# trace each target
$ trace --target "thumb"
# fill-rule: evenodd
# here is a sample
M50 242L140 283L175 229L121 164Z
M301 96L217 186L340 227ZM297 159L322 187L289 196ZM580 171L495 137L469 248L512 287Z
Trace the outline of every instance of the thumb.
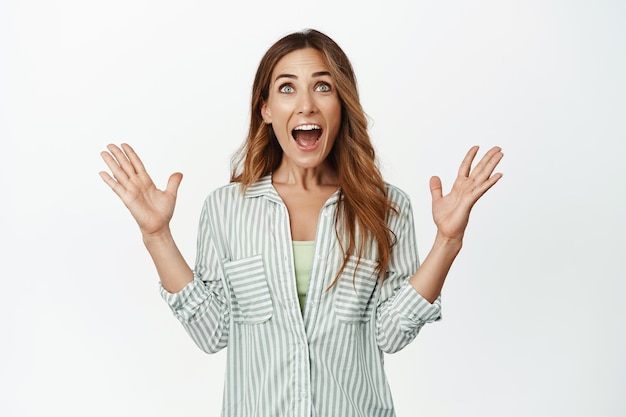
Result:
M183 176L183 174L179 172L176 172L169 177L167 185L166 190L167 191L171 193L175 196L177 195L177 191L182 180Z
M430 180L430 188L431 194L433 201L435 201L441 198L442 198L442 184L440 178L437 176L433 176Z

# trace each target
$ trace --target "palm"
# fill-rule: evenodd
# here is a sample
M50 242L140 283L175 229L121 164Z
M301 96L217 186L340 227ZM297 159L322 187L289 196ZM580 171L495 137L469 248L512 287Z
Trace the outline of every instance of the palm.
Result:
M121 199L137 222L143 234L154 234L163 230L168 226L173 214L176 200L176 193L183 174L177 173L172 175L165 190L157 189L144 167L141 161L129 145L122 145L122 149L109 144L109 152L102 152L102 156L114 176L112 177L106 172L99 173L103 179Z
M456 179L451 190L447 195L443 196L441 182L438 177L431 178L430 185L433 200L432 205L433 218L439 232L444 236L451 239L461 239L467 226L471 209L481 196L488 190L503 176L499 173L492 174L503 155L499 147L495 147L488 151L478 164L471 170L471 164L477 153L479 147L473 147L467 154L461 165Z

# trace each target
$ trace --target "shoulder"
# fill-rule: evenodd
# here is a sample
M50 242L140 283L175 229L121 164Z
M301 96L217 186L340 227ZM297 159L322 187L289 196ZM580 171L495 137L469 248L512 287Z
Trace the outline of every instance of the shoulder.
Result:
M266 199L275 199L277 195L272 185L271 175L267 175L249 186L245 190L242 184L237 182L233 182L218 188L211 192L205 200L205 206L211 208L227 208L232 211L242 207L248 204L255 204Z
M201 210L200 223L209 230L218 235L223 234L223 227L239 215L243 211L244 197L240 183L231 183L212 190L205 199Z
M244 194L240 183L230 183L216 189L209 193L205 200L205 206L212 206L218 204L222 204L225 202L232 202L244 198Z
M385 183L388 198L391 204L392 209L389 210L389 215L387 219L387 225L394 233L397 236L413 228L413 208L408 194L403 190L395 186L388 183Z
M389 183L385 182L385 188L387 193L387 197L394 207L398 210L402 211L405 209L411 209L411 204L409 195L403 190Z

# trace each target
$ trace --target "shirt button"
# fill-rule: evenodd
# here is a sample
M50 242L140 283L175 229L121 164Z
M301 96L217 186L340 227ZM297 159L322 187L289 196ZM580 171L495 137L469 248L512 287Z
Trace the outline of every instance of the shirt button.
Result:
M307 394L307 393L303 391L300 393L300 397L303 399L306 399L308 395Z

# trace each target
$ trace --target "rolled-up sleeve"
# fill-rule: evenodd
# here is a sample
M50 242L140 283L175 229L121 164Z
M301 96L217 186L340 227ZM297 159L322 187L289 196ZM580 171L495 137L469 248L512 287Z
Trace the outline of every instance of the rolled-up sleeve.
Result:
M395 202L396 212L391 215L389 221L389 226L396 236L396 242L392 249L390 261L385 280L382 285L377 310L376 322L377 340L378 345L381 350L388 353L397 352L413 341L425 323L436 321L441 318L441 295L432 304L420 295L408 281L419 267L419 260L416 243L412 208L407 196L398 189L392 188L389 192L390 199Z
M207 206L206 202L201 215L198 236L197 254L193 280L177 293L171 293L161 286L160 291L162 297L167 303L176 317L196 344L204 351L208 353L215 353L228 345L229 325L229 312L222 280L222 269L212 239L207 213Z

